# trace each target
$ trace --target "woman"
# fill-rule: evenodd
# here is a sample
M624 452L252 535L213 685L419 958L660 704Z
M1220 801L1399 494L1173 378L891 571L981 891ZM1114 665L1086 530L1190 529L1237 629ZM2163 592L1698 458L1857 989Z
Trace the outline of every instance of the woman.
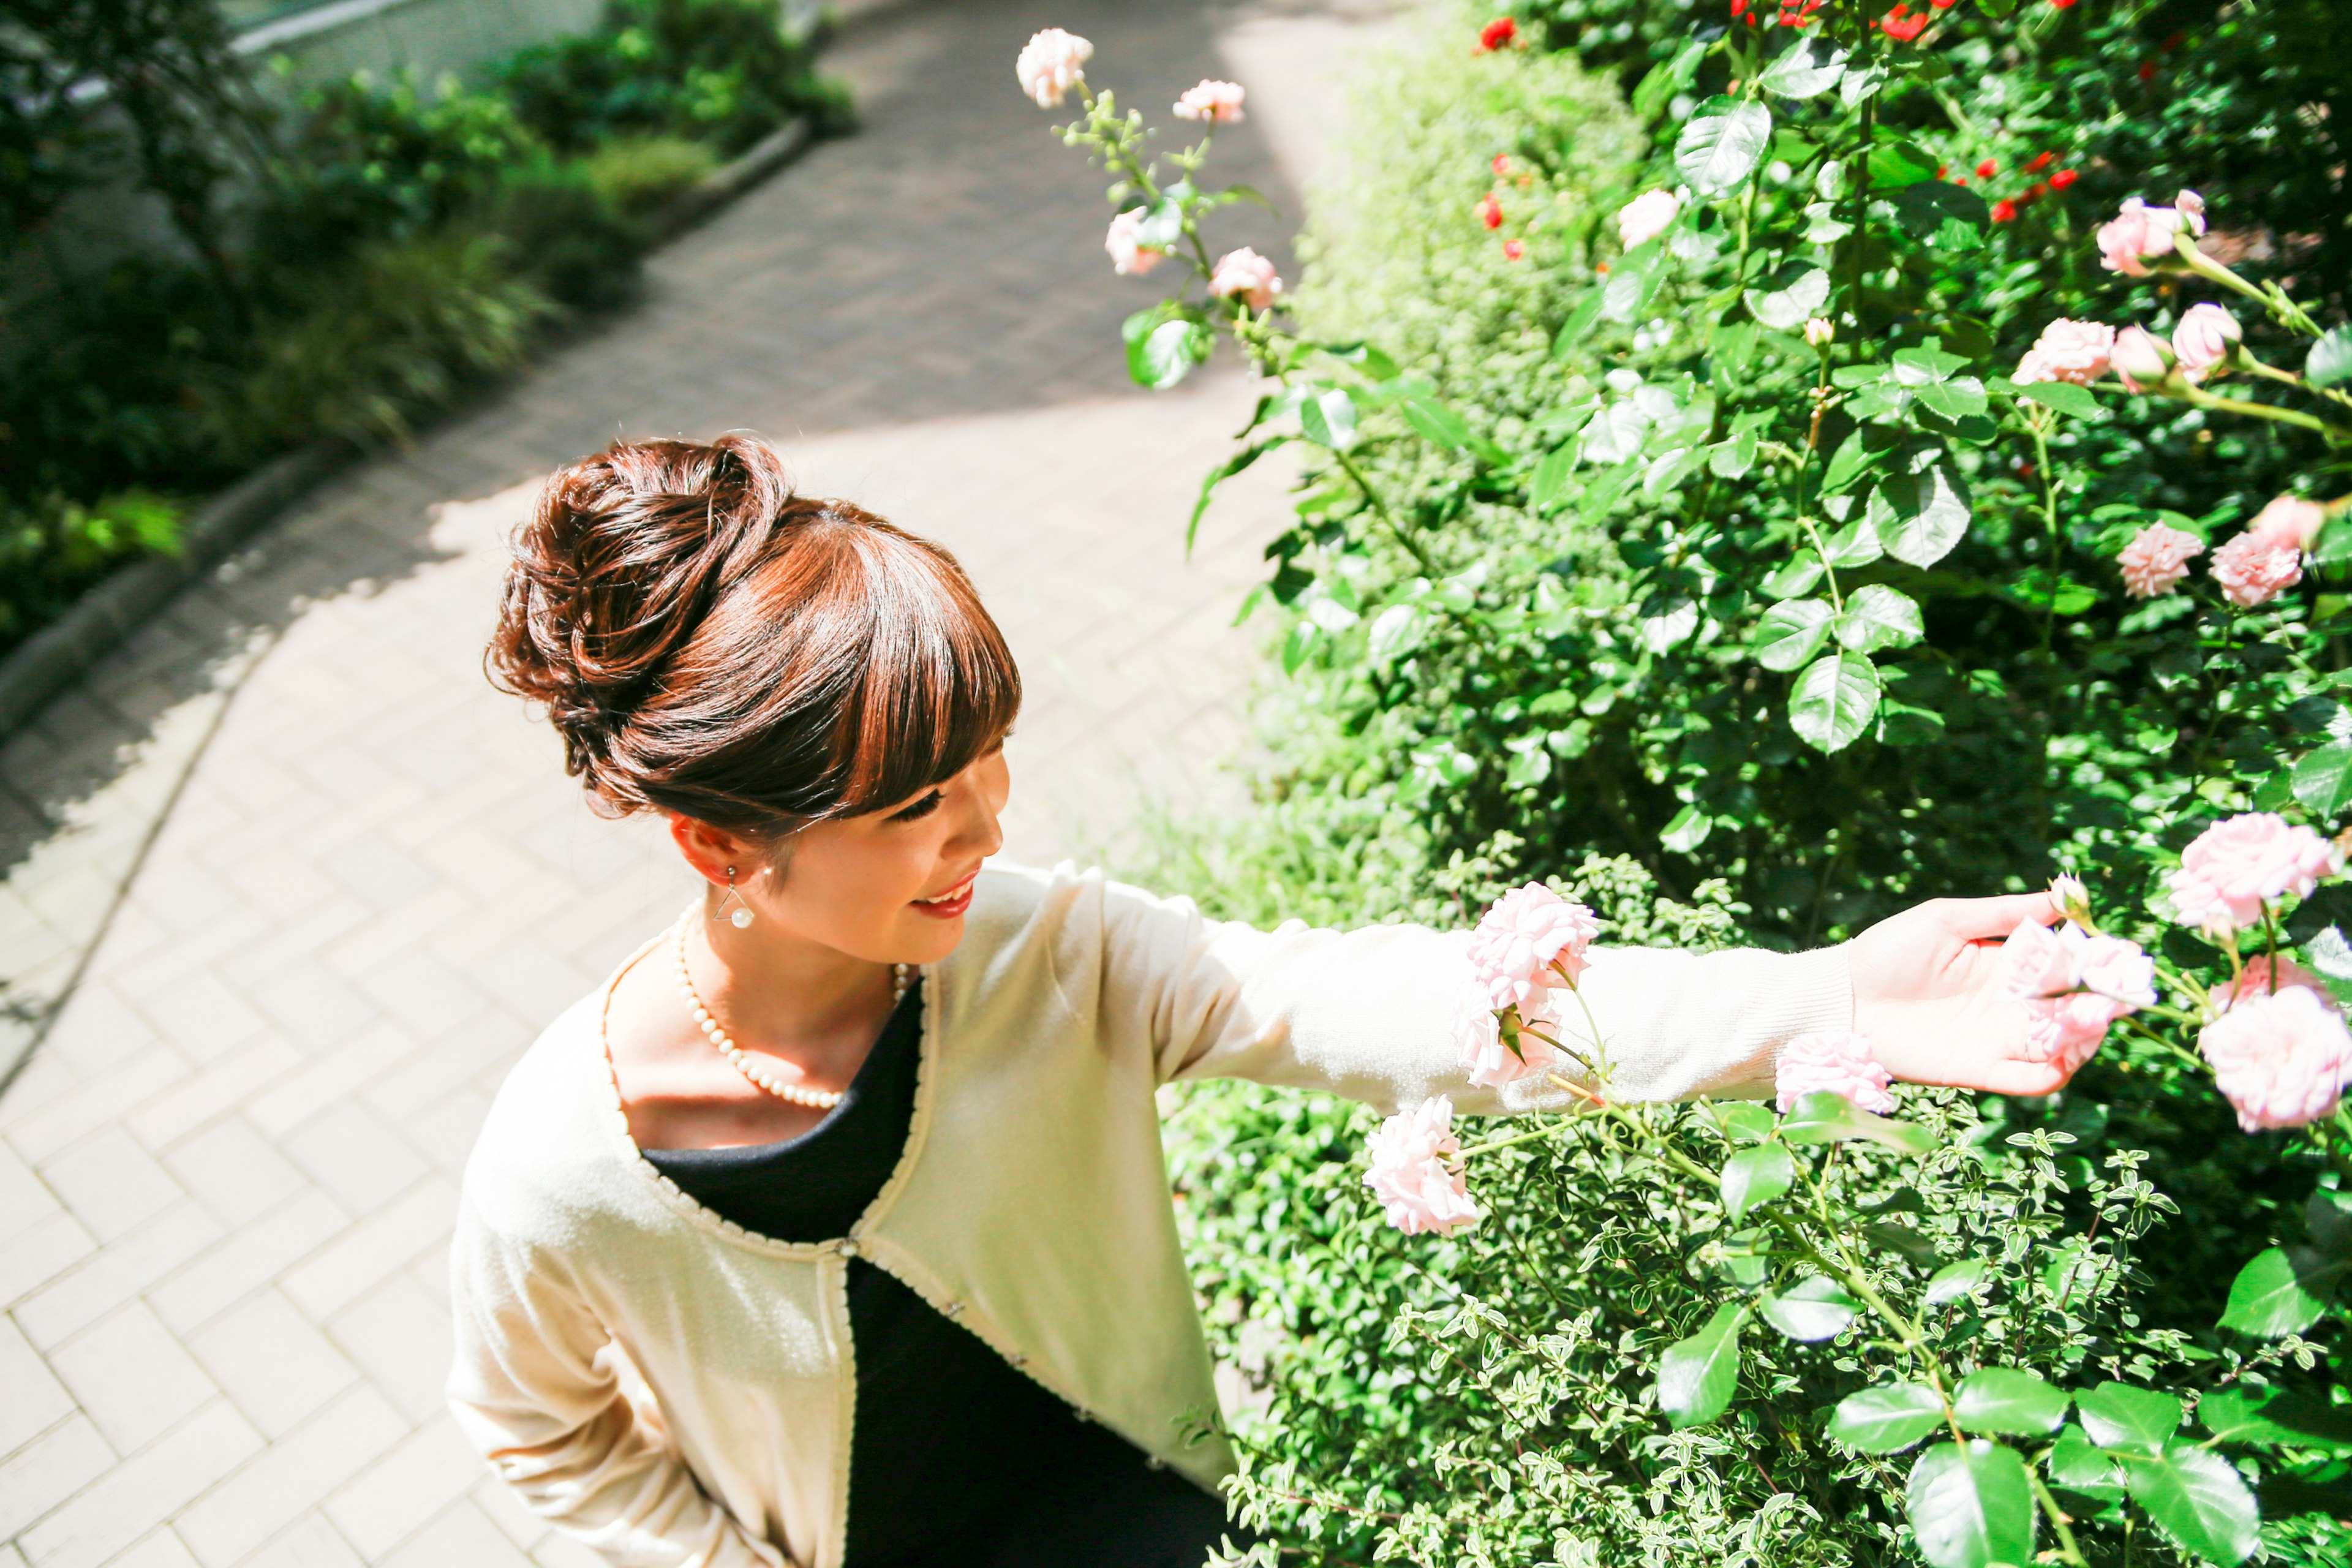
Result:
M1410 927L1260 932L1085 873L992 868L1020 679L1000 634L950 556L845 503L797 498L767 447L737 437L621 446L556 474L519 540L490 660L501 685L543 705L601 810L662 812L704 895L544 1033L505 1082L467 1169L452 1264L458 1345L450 1397L463 1428L529 1505L618 1564L911 1568L922 1564L1190 1568L1226 1528L1213 1488L1231 1460L1218 1437L1186 1440L1214 1410L1210 1372L1164 1178L1153 1089L1167 1081L1227 1075L1335 1091L1385 1108L1446 1091L1469 1111L1496 1113L1558 1104L1556 1086L1470 1089L1453 1044L1472 989L1462 937ZM1808 1030L1860 1028L1902 1078L2035 1094L2058 1087L2061 1069L2022 1060L2022 1013L1990 985L1990 938L2055 912L2041 895L1925 905L1822 952L1596 951L1581 986L1607 1037L1616 1094L1657 1099L1768 1088L1779 1044Z

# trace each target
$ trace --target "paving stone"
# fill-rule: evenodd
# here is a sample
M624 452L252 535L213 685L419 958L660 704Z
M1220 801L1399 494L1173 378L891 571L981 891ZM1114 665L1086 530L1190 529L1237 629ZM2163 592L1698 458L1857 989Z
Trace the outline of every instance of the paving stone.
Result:
M75 1413L76 1401L11 1320L0 1316L0 1388L7 1391L0 1402L0 1456L13 1453L35 1437Z
M384 1280L328 1322L326 1329L332 1341L415 1425L421 1425L445 1411L448 1366L455 1349L454 1333L445 1306L405 1273Z
M359 1373L331 1340L274 1290L265 1289L218 1317L188 1340L189 1349L214 1380L264 1436L278 1440L339 1394L359 1381ZM387 1368L394 1376L421 1376L421 1369Z
M121 1554L109 1561L106 1568L199 1568L198 1561L173 1529L166 1527L142 1539Z
M141 1538L262 1447L262 1440L226 1400L216 1400L144 1450L130 1458L22 1533L17 1542L34 1568L96 1568Z
M322 1192L308 1188L285 1204L235 1231L149 1290L148 1299L163 1319L179 1332L187 1334L278 1278L343 1234L351 1218Z
M87 1417L77 1413L0 1459L0 1539L7 1539L60 1505L118 1464L118 1457Z
M435 1520L407 1543L382 1560L386 1568L530 1568L531 1559L469 1500L461 1500Z
M446 1415L411 1435L325 1502L325 1512L350 1542L371 1562L376 1561L415 1532L422 1524L479 1482L485 1462L467 1443Z
M323 1500L331 1492L409 1436L410 1425L372 1388L361 1386L350 1392L213 1488L177 1518L177 1528L206 1568L225 1568L240 1561Z
M49 1352L48 1364L116 1452L132 1454L216 1396L217 1389L187 1351L143 1302L132 1301Z
M163 1210L122 1237L103 1246L14 1307L16 1319L35 1345L48 1349L103 1316L210 1246L220 1235L220 1227L191 1202L184 1201Z
M297 1523L243 1563L239 1568L362 1568L362 1559L321 1512L305 1514Z
M226 1226L237 1227L269 1211L307 1184L305 1175L260 1133L245 1115L226 1118L180 1142L164 1155L163 1163L205 1209Z
M117 1124L103 1128L45 1162L39 1170L42 1179L101 1243L113 1239L186 1195L178 1182L135 1141L122 1125Z

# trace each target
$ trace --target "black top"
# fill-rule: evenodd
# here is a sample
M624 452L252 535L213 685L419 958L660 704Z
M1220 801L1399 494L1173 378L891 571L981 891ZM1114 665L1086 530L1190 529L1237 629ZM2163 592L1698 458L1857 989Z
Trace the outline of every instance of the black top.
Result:
M860 1258L848 1262L847 1291L856 1374L845 1562L848 1568L1193 1568L1222 1533L1246 1534L1225 1523L1223 1504L1170 1471L1151 1469L1134 1447L1075 1412L890 1275ZM898 1005L840 1103L811 1131L780 1143L702 1150L644 1150L645 1157L692 1198L747 1230L778 1240L808 1244L844 1237L894 1173L911 1127L921 1048L920 985Z

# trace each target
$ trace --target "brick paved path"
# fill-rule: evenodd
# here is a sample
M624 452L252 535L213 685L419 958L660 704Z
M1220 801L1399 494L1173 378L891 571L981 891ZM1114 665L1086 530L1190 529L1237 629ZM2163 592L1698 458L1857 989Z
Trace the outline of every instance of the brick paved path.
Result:
M1006 627L1032 691L1015 749L1011 852L1045 859L1116 842L1139 790L1196 803L1219 787L1209 761L1239 744L1250 643L1225 626L1279 499L1279 475L1249 476L1184 563L1178 537L1196 476L1223 452L1247 391L1231 371L1156 400L1122 386L1115 323L1150 294L1103 264L1099 184L1014 90L1009 62L1029 30L1059 22L1097 40L1097 74L1155 106L1202 74L1238 74L1265 103L1224 165L1294 210L1347 0L1239 9L1187 0L961 0L872 10L845 32L830 62L856 83L868 129L829 145L653 260L649 298L491 402L330 486L0 752L0 953L19 1028L71 989L0 1108L0 1568L328 1568L584 1563L490 1484L440 1408L447 1347L441 1260L458 1173L491 1091L532 1032L677 908L689 890L650 827L594 819L560 773L553 736L483 685L478 663L505 533L544 470L613 437L754 428L784 442L807 489L851 495L960 552ZM1234 233L1272 249L1283 223L1253 217Z

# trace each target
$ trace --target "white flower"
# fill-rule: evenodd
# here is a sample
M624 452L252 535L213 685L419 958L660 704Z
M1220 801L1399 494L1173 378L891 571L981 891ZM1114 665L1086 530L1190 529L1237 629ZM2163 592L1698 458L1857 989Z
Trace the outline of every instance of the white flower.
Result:
M1059 28L1047 28L1034 34L1016 59L1016 75L1024 92L1041 108L1061 107L1069 90L1083 82L1083 66L1094 53L1091 42Z
M1433 1230L1449 1237L1455 1228L1475 1224L1483 1213L1467 1195L1465 1177L1455 1164L1461 1154L1459 1141L1451 1132L1452 1101L1439 1095L1385 1120L1369 1141L1370 1167L1364 1180L1384 1205L1390 1223L1409 1236Z
M1645 193L1622 208L1617 218L1621 242L1625 249L1631 250L1663 233L1674 221L1681 210L1681 201L1674 192L1659 189Z
M1239 122L1246 117L1243 108L1246 89L1239 84L1205 79L1182 93L1171 110L1177 118L1221 124Z
M1242 298L1252 309L1263 310L1269 307L1285 288L1271 261L1246 246L1223 256L1216 263L1208 287L1211 295Z
M1115 270L1122 276L1141 276L1149 273L1166 255L1165 250L1139 243L1139 232L1145 221L1146 209L1139 207L1121 211L1110 221L1104 247L1114 262Z

